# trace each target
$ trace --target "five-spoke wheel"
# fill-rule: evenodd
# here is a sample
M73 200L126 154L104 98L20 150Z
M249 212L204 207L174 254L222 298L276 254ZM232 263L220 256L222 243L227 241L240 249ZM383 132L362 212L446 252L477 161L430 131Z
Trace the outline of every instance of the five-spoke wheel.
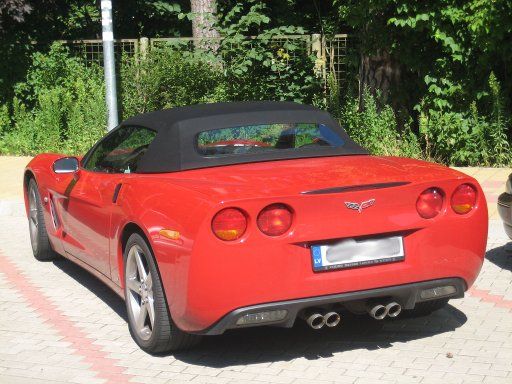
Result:
M58 256L53 250L49 241L48 235L45 224L44 213L38 188L36 181L33 178L28 181L27 193L29 212L28 218L29 222L29 231L32 249L35 258L40 261L54 260Z
M125 298L128 315L128 321L132 337L143 350L150 353L159 353L192 347L200 340L199 336L187 333L180 330L173 321L169 313L163 287L153 253L144 236L139 233L133 233L128 239L124 248L125 274Z
M126 264L126 278L127 294L126 298L130 314L134 320L136 327L136 331L143 340L148 340L151 336L154 327L155 319L154 299L152 277L145 254L139 245L135 244L129 249Z
M37 191L37 187L34 183L30 183L28 192L29 210L29 226L31 245L34 252L37 252L38 244L38 228L39 224L38 217L38 206Z

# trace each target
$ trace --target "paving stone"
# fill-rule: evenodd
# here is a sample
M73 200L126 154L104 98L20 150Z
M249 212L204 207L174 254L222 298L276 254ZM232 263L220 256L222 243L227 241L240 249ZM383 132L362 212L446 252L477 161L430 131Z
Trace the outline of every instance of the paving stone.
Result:
M53 263L38 263L32 257L23 205L18 192L0 192L0 227L9 229L0 233L0 252L21 271L19 281L32 287L51 304L53 313L60 314L58 318L46 318L43 314L46 306L29 301L4 275L0 265L0 383L44 384L51 383L99 384L110 383L240 383L247 384L280 383L284 384L387 383L512 383L512 307L506 307L512 300L512 253L504 250L508 242L494 209L490 210L490 225L487 257L475 286L475 294L469 293L464 299L451 301L448 307L424 318L414 319L402 318L386 323L381 331L365 330L352 331L350 327L315 333L303 327L297 327L291 330L251 329L208 339L195 350L174 355L152 356L141 351L131 338L125 320L126 315L122 300L86 272L64 260ZM483 183L486 194L492 197L499 192L499 179L510 171L469 169ZM64 324L80 332L80 336L72 337L62 333Z

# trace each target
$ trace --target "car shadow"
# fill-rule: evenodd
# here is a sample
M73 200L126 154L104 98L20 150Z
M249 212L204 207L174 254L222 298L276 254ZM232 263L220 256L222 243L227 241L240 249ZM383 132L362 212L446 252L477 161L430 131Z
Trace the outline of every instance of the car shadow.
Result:
M512 271L512 242L509 243L495 248L494 248L486 252L485 258L500 268L507 270Z
M65 258L60 258L53 261L54 265L99 298L106 304L121 318L125 321L127 321L127 315L124 301L113 291L109 287L86 270Z
M296 325L292 328L259 327L240 330L227 331L224 335L212 337L205 337L201 344L191 351L178 352L173 354L176 359L189 364L218 368L240 365L289 361L299 358L310 360L332 357L334 354L357 349L376 350L390 347L395 343L400 343L423 338L446 332L450 332L462 326L467 320L465 314L450 305L426 317L396 319L377 323L367 317L349 315L342 319L342 323L334 329L325 328L316 331L311 329L301 320L297 320Z
M205 337L202 342L192 350L172 353L167 355L188 364L219 368L241 365L285 361L301 358L311 360L330 357L337 353L358 349L374 350L388 348L394 344L420 339L447 332L451 332L460 327L467 321L466 315L450 304L429 316L415 318L403 315L396 319L377 322L366 316L355 316L348 313L343 315L341 324L335 328L326 328L316 331L309 328L304 321L298 319L293 328L259 327L228 331L222 335ZM128 321L124 301L102 282L85 270L65 258L53 261L54 265L103 301L123 320Z

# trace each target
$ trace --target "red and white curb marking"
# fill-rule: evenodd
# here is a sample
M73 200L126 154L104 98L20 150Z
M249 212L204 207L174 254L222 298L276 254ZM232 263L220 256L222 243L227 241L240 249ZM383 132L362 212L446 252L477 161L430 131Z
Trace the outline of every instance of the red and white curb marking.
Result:
M503 299L505 298L500 295L490 294L488 290L484 290L474 287L473 287L468 290L468 294L473 297L478 298L485 302L494 304L494 306L507 309L512 312L512 300Z
M107 356L107 353L101 350L101 346L94 344L95 339L89 336L83 331L71 320L45 295L24 275L22 270L6 256L0 252L0 263L2 267L0 271L6 278L9 284L21 294L29 305L36 310L39 317L45 322L58 331L65 341L70 343L75 355L83 357L82 362L90 364L89 370L96 373L96 378L104 379L107 384L128 383L134 376L124 373L124 369L116 364L119 360ZM505 299L500 295L490 294L488 290L473 287L468 291L469 295L484 302L491 303L496 307L505 308L512 312L512 300Z
M41 292L37 288L22 272L24 272L19 268L4 255L0 252L1 273L5 276L11 286L15 288L25 299L28 304L37 311L38 316L45 322L57 330L63 338L62 340L70 343L75 355L83 357L82 362L90 364L90 370L96 373L96 378L104 379L106 383L127 383L134 377L124 373L124 368L120 367L116 365L117 360L107 356L107 354L101 350L102 347L93 343L94 339L90 337L78 327Z

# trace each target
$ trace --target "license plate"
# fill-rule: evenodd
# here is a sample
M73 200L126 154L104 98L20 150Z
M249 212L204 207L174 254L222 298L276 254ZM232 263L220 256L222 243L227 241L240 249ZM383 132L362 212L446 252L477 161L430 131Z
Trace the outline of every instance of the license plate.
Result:
M399 236L359 240L353 239L345 239L336 243L325 245L315 245L311 246L311 253L314 271L349 268L362 266L401 261L405 258L403 243L403 238Z

